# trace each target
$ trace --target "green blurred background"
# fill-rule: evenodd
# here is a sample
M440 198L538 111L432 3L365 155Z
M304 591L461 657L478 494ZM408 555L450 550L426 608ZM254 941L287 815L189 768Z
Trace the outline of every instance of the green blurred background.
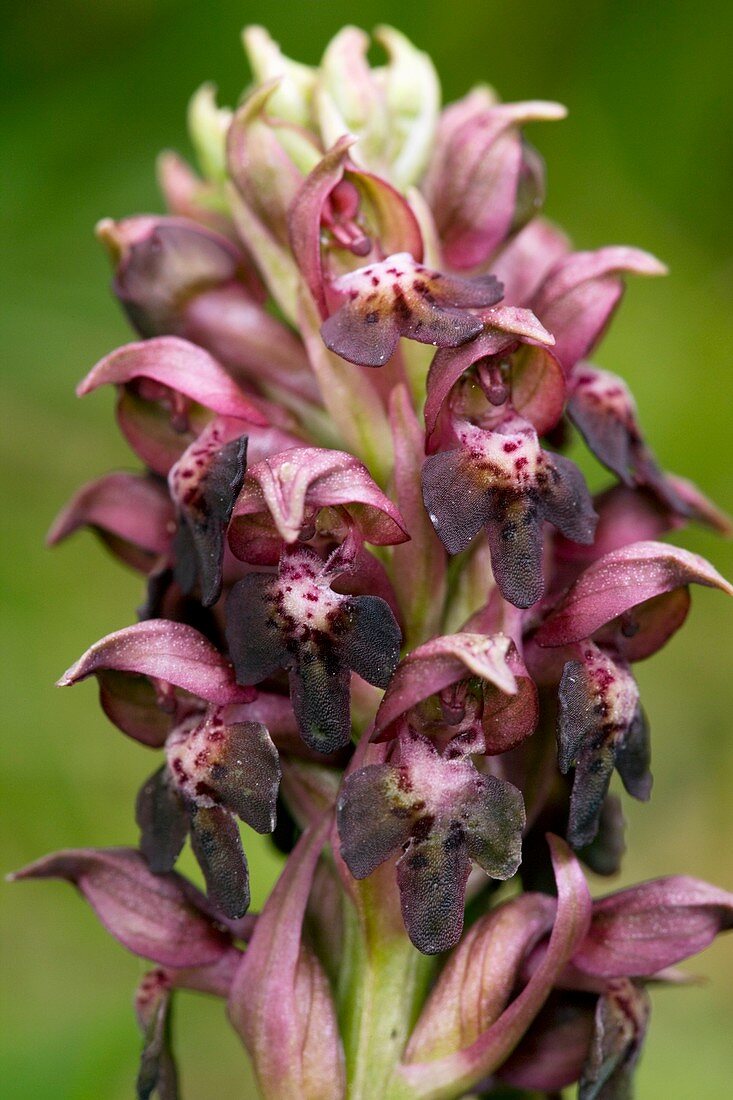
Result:
M312 3L157 0L30 0L6 10L2 50L7 92L1 111L4 357L2 432L5 533L0 548L5 604L3 806L4 871L61 846L135 843L131 802L154 757L117 733L98 712L93 686L57 693L52 682L91 641L132 621L140 586L84 535L50 555L43 548L44 531L60 505L80 482L131 460L113 427L111 393L76 404L72 387L97 358L130 337L108 289L108 266L90 231L97 218L161 209L153 178L154 155L166 145L188 152L183 120L188 96L206 78L218 82L224 102L234 102L247 78L237 32L245 22L265 22L290 54L312 63L340 24L392 22L434 55L448 101L479 79L489 79L505 98L555 97L570 106L570 120L530 132L549 163L549 214L564 224L580 247L629 242L650 249L670 263L669 280L633 284L597 361L627 377L637 395L643 423L664 465L697 481L731 511L730 305L733 276L729 204L733 165L732 9L713 0L655 5L623 0L553 0ZM5 1095L16 1100L120 1100L131 1095L139 1042L131 1010L132 991L144 966L109 939L74 892L59 883L3 888ZM729 642L733 610L718 593L700 590L687 628L638 675L654 732L656 787L651 807L627 804L631 848L622 882L665 873L693 872L733 889L733 681ZM641 1100L730 1097L733 1077L733 936L710 950L693 968L715 979L710 985L657 993L651 1035L640 1073ZM238 1042L224 1023L221 1004L190 995L180 999L176 1030L186 1098L254 1096ZM261 903L278 865L258 839L249 836L255 904ZM731 548L700 529L678 538L733 574Z

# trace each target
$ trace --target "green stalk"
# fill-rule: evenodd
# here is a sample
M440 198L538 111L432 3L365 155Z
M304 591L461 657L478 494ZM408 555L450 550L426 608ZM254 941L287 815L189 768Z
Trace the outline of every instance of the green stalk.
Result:
M372 1100L376 1096L389 1100L393 1094L391 1081L425 997L435 962L418 952L405 933L399 910L393 863L389 861L366 880L356 885L356 905L348 904L345 941L339 996L340 1024L346 1059L348 1100Z

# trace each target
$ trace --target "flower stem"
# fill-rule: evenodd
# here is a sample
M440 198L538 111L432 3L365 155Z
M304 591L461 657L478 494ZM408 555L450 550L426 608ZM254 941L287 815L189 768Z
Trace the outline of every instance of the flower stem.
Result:
M347 1094L350 1100L366 1100L378 1096L388 1099L391 1095L390 1082L423 1001L434 966L433 960L417 951L405 933L400 916L393 866L391 860L358 886L357 907L349 906L339 1001L347 1070Z

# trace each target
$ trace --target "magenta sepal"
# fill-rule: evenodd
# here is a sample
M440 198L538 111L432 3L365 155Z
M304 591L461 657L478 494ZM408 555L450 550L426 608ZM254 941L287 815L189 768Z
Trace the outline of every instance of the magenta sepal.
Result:
M492 262L492 270L504 285L506 302L516 306L531 307L534 297L551 270L570 253L570 241L559 228L542 217L538 217L531 220L519 233L512 237Z
M264 308L265 291L239 246L232 243L233 227L228 225L228 237L186 217L140 216L116 222L106 219L97 225L97 234L110 251L116 274L112 287L136 330L144 337L171 335L181 337L203 347L235 373L255 384L271 384L310 400L317 400L317 388L309 374L304 348L299 338Z
M151 215L127 218L117 222L106 218L96 226L97 235L109 251L115 270L113 289L134 328L145 338L168 334L186 336L186 312L192 298L211 289L229 284L238 285L245 296L254 304L253 291L260 298L259 290L244 262L244 257L230 239L187 218Z
M562 119L566 112L561 105L542 101L502 104L492 103L486 93L479 89L444 111L437 131L436 146L424 185L438 228L446 261L453 269L471 269L486 261L512 230L537 211L542 202L543 174L536 162L536 154L528 156L518 128L528 121ZM530 195L523 195L526 183L534 183Z
M303 532L304 525L316 532L319 512L327 508L344 509L366 541L378 545L393 545L408 540L405 523L395 505L376 484L363 463L346 452L313 447L295 447L266 458L250 467L233 511L229 540L233 550L247 561L247 544L253 537L259 540L266 537L263 527L263 516L269 516L275 529L272 535L290 543L311 535Z
M655 541L641 541L614 550L590 565L572 586L557 608L551 613L536 633L535 640L539 646L563 646L591 637L603 627L613 623L613 641L627 659L637 660L655 653L681 623L677 608L675 591L692 583L717 588L733 596L733 588L703 557L685 550ZM646 615L641 605L653 600Z
M400 384L391 391L389 410L394 450L394 494L410 538L409 542L397 545L392 552L391 575L404 619L411 629L405 640L406 646L438 632L446 588L446 553L435 533L423 504L420 482L420 469L425 457L423 428L414 410L406 385Z
M482 331L470 341L456 348L440 348L433 358L427 380L427 394L425 406L425 425L428 438L434 433L441 409L457 380L469 369L487 359L499 362L510 356L521 341L538 347L515 369L511 370L507 379L507 397L511 397L513 409L532 422L540 433L555 425L562 411L565 394L565 381L560 366L540 349L539 345L553 346L554 340L531 311L508 306L498 306L481 311Z
M435 638L411 651L397 667L387 688L375 720L375 741L392 739L399 733L399 718L434 696L439 697L441 710L436 720L446 733L453 734L448 751L457 752L471 730L463 727L478 724L480 731L462 751L500 753L516 745L532 732L536 724L538 707L535 688L512 641L503 634L488 636L476 633L464 632ZM421 726L430 736L432 724L426 714Z
M174 511L164 483L155 477L124 472L113 472L86 484L79 489L58 515L47 535L48 545L56 545L82 527L90 527L112 553L127 564L144 573L150 572L158 559L169 551L175 528Z
M665 275L667 271L665 265L649 254L638 249L621 246L610 246L591 252L574 252L557 261L530 304L544 326L555 336L554 353L569 374L577 362L590 354L603 334L623 293L624 285L620 276L627 273L649 276Z
M651 976L704 950L720 932L733 928L733 894L689 876L670 876L639 884L594 901L590 929L572 958L573 967L586 974L606 979Z
M545 1003L560 973L586 934L590 922L591 899L579 864L562 840L550 835L549 840L558 890L557 911L547 951L525 987L493 1023L468 1046L434 1060L420 1062L408 1061L399 1067L399 1075L416 1098L452 1096L461 1089L467 1092L480 1081L496 1071L516 1046Z
M556 901L552 897L536 893L526 893L498 906L479 918L465 933L456 949L449 956L413 1030L406 1053L407 1062L435 1058L469 1046L498 1019L509 1003L520 979L525 958L542 938L551 931L556 912Z
M233 666L202 634L189 625L168 620L150 619L110 634L93 645L58 681L58 686L70 686L94 674L99 679L101 704L110 719L125 732L145 744L160 747L170 731L177 707L195 704L195 699L178 698L173 687L209 703L220 705L251 702L254 692L236 683Z
M129 950L162 966L187 969L214 966L232 951L232 937L223 924L216 923L206 900L193 886L175 872L162 875L153 875L141 853L129 848L65 850L45 857L13 874L12 880L62 878L76 886L93 908L105 928Z
M101 360L77 387L77 394L81 397L106 384L115 384L119 389L117 416L121 431L134 451L154 472L164 475L205 426L213 414L245 422L240 428L238 435L245 431L248 424L267 426L268 417L263 410L266 405L258 398L245 394L214 358L201 348L175 336L161 336L147 341L125 345Z
M236 973L229 998L229 1016L252 1058L258 1079L270 1100L343 1100L345 1089L344 1059L334 1005L325 970L303 935L303 922L318 860L327 838L332 816L327 814L303 834L264 907L247 950Z
M216 361L203 349L175 336L163 336L141 342L125 345L102 359L77 387L77 396L84 396L104 384L125 385L138 379L146 379L183 396L215 413L248 421L264 427L268 422L253 398L245 395Z

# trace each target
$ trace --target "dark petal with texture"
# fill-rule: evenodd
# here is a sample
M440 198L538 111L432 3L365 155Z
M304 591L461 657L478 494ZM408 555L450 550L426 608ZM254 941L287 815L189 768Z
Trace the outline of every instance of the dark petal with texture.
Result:
M486 275L471 279L442 274L423 267L406 251L338 277L333 284L335 291L343 297L343 304L321 325L321 333L327 347L349 361L367 366L380 367L391 357L400 336L441 347L456 347L478 335L483 330L483 323L478 317L467 312L468 308L490 307L502 298L503 286L492 276Z
M387 765L379 764L362 768L345 777L337 805L337 822L341 845L341 854L353 876L358 879L366 878L384 861L408 841L412 825L412 814L408 804L400 806L395 799L397 785L395 770Z
M627 733L619 742L616 749L616 768L628 793L633 797L643 801L648 800L651 794L652 778L650 771L651 752L648 722L642 709L639 705Z
M153 873L165 873L172 870L185 842L188 831L188 814L183 800L170 781L167 766L164 765L145 782L138 793L136 804L136 821L141 831L140 848Z
M215 603L221 592L225 534L235 502L243 484L246 466L247 435L243 435L220 446L215 439L198 441L187 450L171 475L171 484L179 507L181 524L185 526L187 537L176 539L176 577L184 592L190 591L192 576L198 576L201 589L201 602L207 607ZM202 474L197 464L201 461L207 463Z
M592 723L593 709L593 687L588 670L582 661L569 661L564 666L558 693L559 710L558 715L558 762L561 773L566 774L578 759Z
M598 517L593 507L592 500L583 475L571 460L561 455L553 454L551 461L558 478L551 481L550 490L544 501L545 518L555 526L567 539L586 545L592 544Z
M221 747L212 760L207 779L214 795L226 807L261 834L271 833L275 825L277 797L281 772L278 752L269 735L267 728L260 722L242 722L226 727Z
M256 684L270 675L283 664L287 657L287 652L281 640L280 630L274 618L271 597L271 591L274 580L273 574L251 573L235 584L229 596L227 607L227 640L238 681L244 684Z
M402 914L406 929L413 944L424 954L433 955L450 949L458 943L463 929L465 888L470 869L464 834L459 828L433 834L422 840L412 840L397 865L397 880L400 893Z
M493 504L493 513L486 526L495 580L504 598L518 608L529 607L540 599L544 590L542 571L542 520L537 500L534 495L526 495L504 493L496 494Z
M594 840L578 853L583 862L596 874L606 876L618 874L621 868L621 861L626 849L625 840L625 820L622 813L621 800L615 795L609 793L604 802L601 811L598 832Z
M480 777L476 783L476 789L467 810L462 819L466 829L467 850L470 857L478 863L488 875L497 880L506 880L515 874L521 861L521 838L526 819L523 799L520 791L510 783L490 775Z
M204 876L209 899L227 917L236 919L245 915L250 903L249 875L238 827L232 815L221 807L195 807L191 808L191 839L193 850Z
M385 601L375 596L358 596L349 600L345 609L349 618L349 629L339 639L339 653L346 665L368 682L385 689L399 660L401 632L392 612Z
M346 304L321 325L321 334L326 347L348 361L368 367L381 367L390 359L396 348L400 337L400 330L395 317L372 311L362 312Z
M571 798L567 837L569 843L575 849L581 849L592 843L598 832L602 807L607 794L615 762L615 755L612 745L606 743L597 748L592 747L584 750L576 766Z
M290 670L290 685L291 699L301 735L308 746L318 752L328 754L348 744L351 734L350 709L350 675L348 670L335 663L333 659L312 652L307 654L301 654L297 665Z
M431 521L438 535L449 553L455 554L466 548L487 522L491 514L488 496L467 474L463 458L460 451L447 451L428 457L422 467L423 499Z
M633 485L633 477L631 472L633 465L633 447L636 440L631 437L626 424L608 408L585 399L582 389L573 394L568 404L568 415L580 432L589 448L599 461L614 473L627 485Z

